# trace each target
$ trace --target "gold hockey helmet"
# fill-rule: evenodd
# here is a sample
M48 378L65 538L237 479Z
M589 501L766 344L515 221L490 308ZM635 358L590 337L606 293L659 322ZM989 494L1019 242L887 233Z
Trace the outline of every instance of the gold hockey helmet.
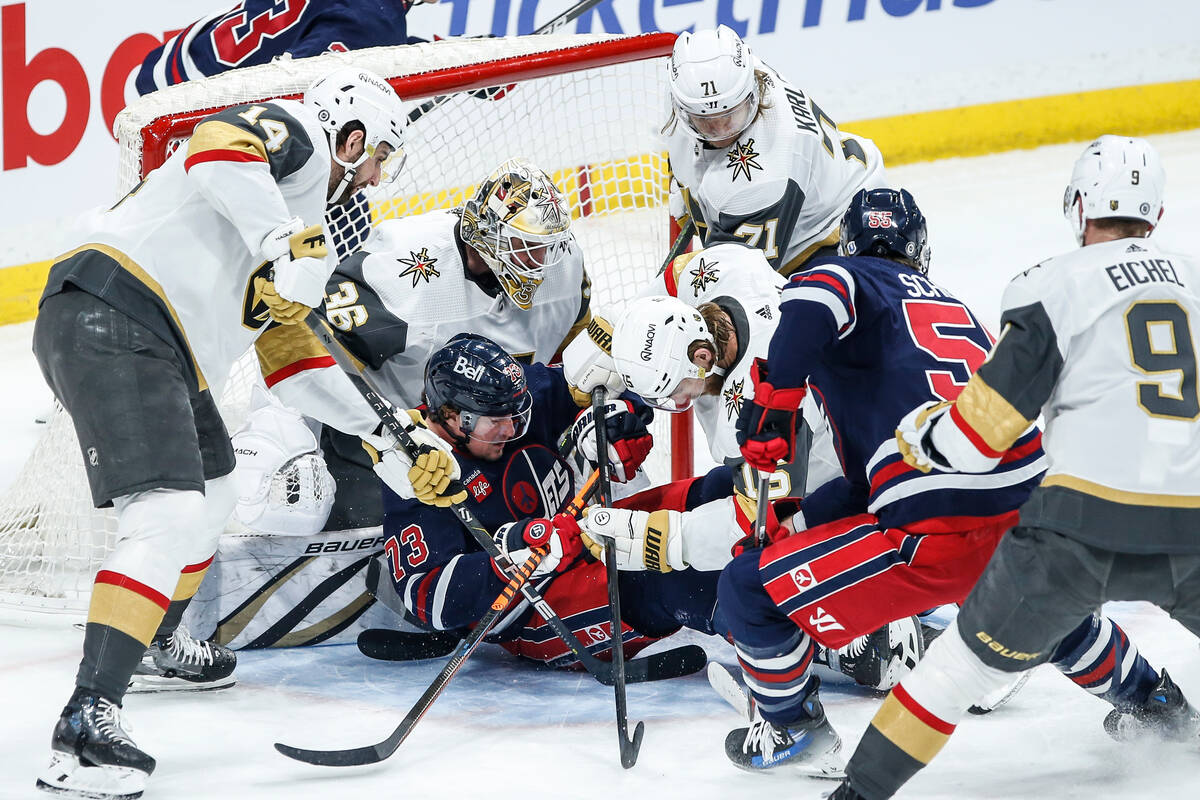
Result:
M460 232L463 240L481 255L498 280L504 291L519 308L527 310L532 306L533 296L544 278L545 269L561 262L567 252L570 238L570 212L563 196L546 173L523 159L508 159L484 180L463 208Z

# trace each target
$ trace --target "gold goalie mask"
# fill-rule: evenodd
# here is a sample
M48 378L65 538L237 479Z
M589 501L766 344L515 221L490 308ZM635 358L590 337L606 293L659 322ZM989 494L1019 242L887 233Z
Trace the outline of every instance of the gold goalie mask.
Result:
M463 240L481 255L510 299L521 309L530 309L537 287L542 283L546 269L561 262L567 251L570 238L570 212L563 197L548 175L523 159L510 159L501 164L479 187L463 208L460 231Z

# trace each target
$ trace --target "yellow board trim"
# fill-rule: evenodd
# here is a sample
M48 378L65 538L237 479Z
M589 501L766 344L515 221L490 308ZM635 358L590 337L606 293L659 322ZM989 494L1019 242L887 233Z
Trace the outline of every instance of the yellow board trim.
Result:
M1200 128L1200 79L1066 94L855 121L844 121L842 127L877 143L888 166L953 157L968 157L1065 142L1085 141L1107 131L1139 136ZM634 206L630 189L656 188L665 199L666 155L649 154L626 161L595 166L586 170L588 201L594 214ZM33 319L39 294L29 287L43 281L50 262L43 261L0 269L0 325ZM462 205L475 187L465 186L392 201L372 209L374 218L389 218ZM584 195L580 169L557 170L551 177L568 196L577 213ZM1069 163L1063 163L1063 182L1069 174Z
M1172 508L1200 508L1200 496L1185 496L1132 492L1113 488L1065 474L1054 474L1046 477L1041 485L1045 487L1060 486L1116 503L1131 505Z
M890 692L870 724L878 730L891 742L911 757L923 764L928 764L944 746L949 736L931 728L905 708Z

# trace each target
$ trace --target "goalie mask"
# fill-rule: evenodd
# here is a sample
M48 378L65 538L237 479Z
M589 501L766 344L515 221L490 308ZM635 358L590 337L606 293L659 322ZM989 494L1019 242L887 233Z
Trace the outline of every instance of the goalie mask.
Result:
M713 372L695 364L689 355L693 342L706 341L713 352L717 352L711 332L698 311L675 298L667 296L653 296L632 301L614 328L612 340L612 356L618 370L631 390L643 398L648 405L673 413L687 410L703 389L703 379Z
M408 119L403 103L386 81L368 69L340 68L313 83L304 94L303 102L314 109L321 125L328 135L332 160L345 168L345 175L328 202L336 205L351 184L358 168L369 159L379 160L379 184L384 185L394 181L405 163L404 134ZM337 155L337 136L346 124L356 120L364 126L364 149L360 157L353 162L342 161Z
M1162 217L1165 174L1157 153L1145 139L1105 135L1088 145L1077 161L1064 196L1063 210L1079 245L1083 244L1086 219L1123 218L1145 221L1153 229Z
M528 310L532 305L534 294L544 279L545 270L561 262L570 246L570 212L559 190L543 171L522 159L510 159L502 164L481 184L462 210L460 233L464 242L478 252L496 277L507 296L521 309Z
M741 38L729 27L722 25L716 29L680 34L675 43L668 67L670 94L676 119L696 137L707 142L724 142L738 137L749 127L757 111L759 100L759 90L754 68L754 58Z

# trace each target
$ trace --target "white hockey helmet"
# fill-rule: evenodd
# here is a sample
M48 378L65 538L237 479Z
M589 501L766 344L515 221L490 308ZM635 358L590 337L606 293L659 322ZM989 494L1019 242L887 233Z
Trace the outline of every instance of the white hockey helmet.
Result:
M1077 161L1064 195L1064 213L1073 230L1078 244L1082 245L1086 219L1125 218L1145 221L1153 228L1162 216L1165 173L1157 153L1145 139L1108 135L1103 135L1089 145Z
M618 371L629 388L652 406L671 412L685 411L691 404L690 399L682 403L673 399L686 379L704 379L709 372L694 363L689 356L691 345L697 341L708 341L715 354L712 334L699 312L676 298L667 296L637 298L630 303L614 327L612 342L612 356Z
M404 138L408 119L403 102L388 83L378 75L366 69L342 67L315 81L304 94L303 102L314 109L321 125L328 134L332 159L345 168L346 173L332 198L339 198L351 182L358 167L369 158L374 158L380 145L387 144L389 152L380 162L380 184L395 181L405 161ZM341 160L337 154L337 135L347 123L357 120L364 126L364 153L352 163Z
M753 57L743 40L729 27L722 25L715 30L705 30L694 33L684 32L676 39L668 66L670 94L676 117L690 132L701 140L713 142L736 138L749 127L757 110L759 95Z
M460 228L462 240L480 254L514 304L526 311L532 306L534 294L544 279L545 269L559 264L566 255L571 237L570 229L571 215L566 201L547 173L523 159L515 158L504 162L483 181L463 207Z

